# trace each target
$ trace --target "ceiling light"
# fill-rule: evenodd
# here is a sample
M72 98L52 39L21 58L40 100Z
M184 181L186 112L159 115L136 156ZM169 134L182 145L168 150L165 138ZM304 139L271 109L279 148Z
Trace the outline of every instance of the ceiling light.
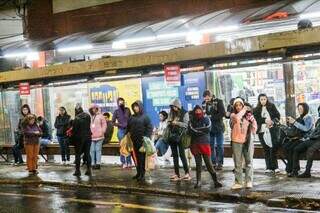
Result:
M115 41L113 42L112 43L112 49L118 49L116 50L126 49L127 47L126 43L121 41Z
M239 29L240 27L237 25L232 25L230 26L219 27L208 29L203 29L198 32L202 33L220 33L234 31Z
M301 19L317 18L319 18L320 16L320 12L312 12L310 13L301 14L299 17Z
M28 57L30 54L30 56L34 56L38 54L37 52L20 52L15 53L3 54L5 55L1 57L6 58L19 58Z
M93 45L89 44L85 45L75 46L70 47L58 48L57 51L60 52L71 52L75 51L88 50L93 48Z

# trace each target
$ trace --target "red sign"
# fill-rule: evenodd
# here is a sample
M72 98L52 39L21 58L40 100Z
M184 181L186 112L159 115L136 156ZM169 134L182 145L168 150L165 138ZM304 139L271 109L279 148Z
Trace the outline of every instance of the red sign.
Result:
M180 65L166 65L165 67L164 65L165 81L168 86L180 86L181 84L181 76Z
M28 83L19 83L19 89L20 95L30 95L30 84Z

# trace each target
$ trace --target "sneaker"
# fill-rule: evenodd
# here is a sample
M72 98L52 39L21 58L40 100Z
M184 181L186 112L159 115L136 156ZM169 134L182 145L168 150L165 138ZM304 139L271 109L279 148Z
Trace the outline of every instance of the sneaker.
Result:
M304 173L301 174L296 177L300 178L311 178L311 174L309 173L304 172Z
M252 188L253 186L252 182L250 181L246 183L246 188Z
M124 163L122 166L122 169L126 169L127 167L126 163L125 165Z
M273 171L269 169L268 169L267 170L266 169L264 173L266 174L270 174L274 172Z
M62 161L62 165L66 165L66 161Z
M186 174L182 179L182 180L189 181L191 180L191 178L190 174Z
M275 169L274 172L276 174L280 174L281 173L280 169Z
M180 177L178 175L174 175L170 177L170 180L173 181L180 181Z
M235 183L231 188L233 190L241 189L244 187L240 184Z
M223 170L223 166L222 165L218 165L217 167L216 165L216 170L219 171Z

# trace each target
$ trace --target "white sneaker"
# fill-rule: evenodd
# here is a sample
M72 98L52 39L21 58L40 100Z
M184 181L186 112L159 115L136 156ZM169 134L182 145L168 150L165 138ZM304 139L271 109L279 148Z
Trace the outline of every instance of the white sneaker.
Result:
M246 183L246 188L252 188L253 186L252 182L250 181Z
M241 189L244 187L240 184L235 183L231 188L233 190Z
M266 169L264 173L266 174L270 174L274 172L273 171L268 169L267 170Z
M64 161L63 160L62 165L66 165L66 161Z
M275 174L280 174L281 173L280 169L276 169L274 170Z

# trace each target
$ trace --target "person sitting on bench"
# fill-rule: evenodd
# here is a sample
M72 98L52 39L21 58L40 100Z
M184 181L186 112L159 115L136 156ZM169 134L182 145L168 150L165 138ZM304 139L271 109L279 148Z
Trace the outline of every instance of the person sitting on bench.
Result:
M311 176L311 169L313 161L313 157L314 153L315 152L320 149L320 105L318 108L318 113L319 117L316 123L315 128L314 130L313 130L303 138L299 144L294 148L293 153L293 171L295 174L298 173L299 158L301 154L306 152L307 163L305 172L299 175L298 174L298 178L310 178Z
M296 119L289 117L287 119L289 124L292 125L292 128L295 128L295 136L290 139L286 140L283 145L283 149L284 149L287 160L286 170L288 178L289 177L295 177L299 175L297 171L301 170L299 164L295 165L296 168L293 168L293 151L299 144L299 140L306 136L312 130L313 126L313 119L311 115L309 113L309 107L307 103L299 103L298 106L298 111L300 116Z

